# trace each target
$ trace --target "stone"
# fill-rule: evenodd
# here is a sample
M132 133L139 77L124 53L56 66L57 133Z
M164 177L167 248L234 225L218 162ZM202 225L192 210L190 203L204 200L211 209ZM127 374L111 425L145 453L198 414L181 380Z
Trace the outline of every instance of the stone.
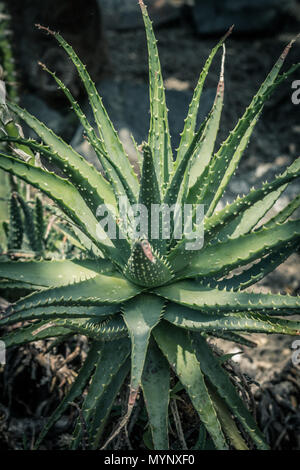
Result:
M280 22L282 16L294 2L294 0L288 0L284 2L281 0L211 0L208 2L201 0L195 0L195 4L192 8L192 15L196 29L199 34L222 34L234 23L235 32L248 33L264 32L276 27Z
M97 0L102 9L104 27L108 29L119 30L125 30L130 29L143 28L143 21L139 5L137 0ZM148 12L155 25L163 24L178 19L180 15L180 10L179 8L183 2L179 0L147 0L145 2L148 8Z

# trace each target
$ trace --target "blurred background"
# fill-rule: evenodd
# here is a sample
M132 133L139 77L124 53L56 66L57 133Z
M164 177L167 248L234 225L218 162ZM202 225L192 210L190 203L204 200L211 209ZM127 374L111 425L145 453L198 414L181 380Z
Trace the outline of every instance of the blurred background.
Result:
M131 138L132 134L139 144L147 138L149 122L148 75L147 52L144 29L137 0L20 0L4 0L6 7L11 16L10 28L17 73L16 82L21 104L69 142L90 161L97 165L95 156L83 138L82 129L50 76L39 67L38 61L43 62L63 80L83 107L87 115L91 117L86 97L75 71L65 54L56 44L54 39L36 28L36 23L58 30L73 47L87 66L132 161L135 162L135 151ZM225 95L219 142L223 140L234 126L287 43L300 32L300 0L145 0L154 25L165 84L173 149L177 147L185 115L201 70L212 48L231 25L235 25L233 32L226 42ZM250 379L263 384L256 397L259 419L274 448L300 448L300 369L290 365L292 338L286 337L257 335L258 348L233 358ZM266 105L236 176L229 185L225 200L232 201L240 194L247 193L252 186L259 186L263 181L272 179L300 154L300 106L292 103L292 82L300 79L299 71L284 83ZM270 291L294 294L300 294L299 255L295 254L288 261L258 284L255 289L265 292ZM213 102L220 69L221 53L213 61L200 102L199 122L205 117ZM277 212L299 193L299 184L293 182L273 208ZM300 61L300 38L290 52L285 67ZM219 345L230 353L235 352L228 343ZM30 131L24 127L25 135L30 136Z

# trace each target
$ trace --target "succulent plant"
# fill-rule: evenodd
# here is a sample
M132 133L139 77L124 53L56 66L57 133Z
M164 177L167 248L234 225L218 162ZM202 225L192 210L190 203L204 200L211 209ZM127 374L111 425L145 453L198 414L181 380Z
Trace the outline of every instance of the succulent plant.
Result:
M87 432L90 448L98 448L103 442L103 432L118 392L130 372L130 384L127 412L104 446L127 423L138 396L142 392L147 409L154 449L168 449L168 409L170 393L170 376L177 376L217 449L268 448L263 436L208 340L215 337L249 346L253 343L240 333L277 333L300 335L300 322L286 317L300 313L300 298L295 296L257 293L246 290L282 263L299 246L300 220L287 220L299 205L299 197L267 222L257 226L291 181L300 176L300 159L295 160L282 174L217 211L216 207L237 167L266 101L274 91L300 64L294 65L285 74L280 71L292 43L287 46L229 136L216 151L215 146L223 103L224 81L225 36L212 51L202 71L189 108L176 158L173 158L163 83L155 38L145 4L140 0L147 38L150 75L150 128L148 141L136 149L141 168L140 180L134 172L95 86L80 59L59 34L38 26L54 36L73 62L86 89L97 127L97 132L91 125L70 92L53 72L48 71L69 100L85 131L87 140L94 149L103 167L103 174L99 172L71 147L25 110L12 103L8 106L37 133L42 142L3 135L3 140L21 144L40 154L60 171L61 176L19 156L1 153L0 168L24 180L51 198L71 223L80 240L82 251L81 258L51 261L1 262L0 278L32 287L36 291L11 304L0 319L0 327L23 323L2 338L8 347L51 337L64 337L68 334L82 334L90 337L90 351L70 390L53 414L38 440L37 446L71 402L79 398L88 383L88 389L74 433L73 449L79 447L83 434ZM177 239L178 220L173 217L167 232L161 215L158 237L148 230L148 235L133 236L133 218L121 213L120 200L131 206L141 204L148 209L148 228L153 226L152 207L190 204L189 228ZM197 131L196 122L201 92L214 56L223 47L220 78L213 107ZM108 236L99 220L98 207L105 207L107 223L115 222L116 236ZM205 230L202 245L187 249L187 244L197 241L201 228ZM196 207L204 207L204 218L195 226Z

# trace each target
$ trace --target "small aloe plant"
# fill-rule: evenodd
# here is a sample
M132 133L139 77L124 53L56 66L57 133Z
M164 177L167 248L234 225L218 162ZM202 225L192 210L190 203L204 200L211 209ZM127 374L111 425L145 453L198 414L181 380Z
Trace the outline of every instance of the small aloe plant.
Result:
M37 152L63 173L63 177L19 156L1 153L0 168L24 180L51 198L65 215L78 235L82 252L81 258L55 261L0 262L0 278L35 288L35 292L10 304L0 321L0 326L24 323L3 337L7 347L47 338L78 334L87 335L91 341L88 355L70 390L53 414L36 442L37 448L50 428L72 402L80 397L88 383L88 390L82 405L81 417L75 428L72 449L79 448L83 434L88 434L90 448L103 446L103 432L118 392L130 372L130 384L127 412L104 446L126 425L138 396L142 391L148 414L154 449L169 449L168 412L171 373L179 378L216 449L268 448L263 436L210 343L208 338L215 337L249 346L254 344L240 333L267 333L300 334L300 322L287 318L300 312L300 298L296 296L254 293L246 289L261 279L287 259L299 246L300 220L288 220L299 204L299 197L267 222L257 226L291 181L300 176L300 157L280 175L218 211L216 207L237 167L265 103L279 84L298 68L298 63L284 73L279 73L293 41L285 49L233 130L216 151L215 144L223 104L224 80L225 36L212 51L200 75L184 126L176 156L172 152L163 84L155 37L144 3L140 0L147 38L150 75L150 128L148 142L136 148L141 167L140 181L133 169L88 72L73 50L59 34L39 26L55 37L74 63L86 89L98 132L91 125L69 91L55 74L48 70L68 99L102 165L104 176L72 148L37 119L13 103L7 105L36 132L42 142L4 135L2 139ZM203 246L187 250L187 245L200 228L193 225L194 217L190 218L190 230L177 240L174 218L167 237L161 228L158 236L131 237L132 220L124 220L118 203L122 197L131 205L142 204L150 211L152 205L175 205L190 204L194 209L200 205L205 208ZM201 92L214 56L224 47L220 78L213 107L197 131L196 122ZM108 220L116 222L117 236L109 236L99 224L99 207L107 207Z

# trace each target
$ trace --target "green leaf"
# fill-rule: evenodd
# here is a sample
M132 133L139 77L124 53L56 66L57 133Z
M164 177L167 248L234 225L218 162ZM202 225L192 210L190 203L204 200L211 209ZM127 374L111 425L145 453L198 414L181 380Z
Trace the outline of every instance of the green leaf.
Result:
M228 405L236 419L238 419L260 450L261 449L268 449L267 445L262 434L259 430L255 421L243 402L225 370L223 368L207 343L199 334L192 333L192 337L195 347L196 354L201 360L201 366L202 370L216 389L217 389L218 393ZM222 406L219 399L218 400L219 406Z
M149 18L145 4L141 0L139 1L142 13L146 31L148 51L149 61L149 76L150 98L150 113L151 111L149 138L148 142L153 156L154 163L156 167L156 173L161 189L169 180L169 176L172 170L173 165L173 161L168 121L168 111L166 105L164 88L156 42L151 22Z
M213 243L216 241L226 241L227 238L236 238L242 235L250 232L259 222L263 217L273 206L285 189L287 185L284 185L277 190L272 192L251 206L246 210L239 215L234 218L231 222L225 225L223 229L221 229Z
M71 260L41 261L24 261L20 262L10 261L0 262L0 278L18 281L43 287L53 287L66 285L73 282L76 283L83 280L95 277L100 273L104 274L112 273L115 271L114 267L109 261L99 258L96 260L79 260L75 259Z
M233 28L232 26L226 34L212 50L205 64L201 73L190 104L188 114L185 120L185 123L183 131L181 135L181 139L177 154L176 161L177 166L181 160L184 156L193 139L196 126L197 117L200 100L202 93L203 86L208 73L209 69L214 57L228 36L231 34Z
M97 183L97 179L94 181L86 178L80 168L75 166L76 162L71 165L68 159L64 159L56 152L51 152L44 146L34 141L23 139L19 139L17 141L26 142L28 146L34 148L42 155L47 157L50 162L54 161L58 168L66 174L72 184L78 191L94 216L97 216L97 209L104 204L108 213L115 221L117 213L116 201L112 191L107 182L99 172L99 174L108 188L103 187L103 185ZM130 249L129 244L125 237L118 236L113 243L118 246L121 250L129 256ZM88 168L90 165L79 154L79 156L83 161L83 168L86 164ZM97 184L98 185L94 187L92 183ZM109 195L107 193L109 189Z
M108 183L99 172L69 145L65 142L44 124L25 110L14 104L10 103L10 107L19 117L25 121L27 125L35 131L38 135L50 148L46 148L36 142L29 139L15 139L15 141L26 145L33 150L39 151L47 157L49 161L55 163L71 180L78 190L82 189L82 195L86 193L86 202L88 203L90 199L93 204L97 204L96 201L92 201L92 196L97 195L99 201L115 205L116 203L113 193Z
M144 205L147 210L148 219L147 232L147 238L151 243L153 247L158 249L162 254L165 250L165 241L162 240L161 229L161 215L159 220L160 228L159 239L152 238L151 233L152 223L151 213L153 204L161 204L160 190L159 183L156 173L155 168L155 163L152 154L150 146L144 142L143 147L143 162L139 196L139 204Z
M276 88L285 78L295 71L294 67L290 68L285 74L277 79L279 72L290 49L294 41L293 39L285 49L256 94L244 114L226 140L221 146L219 150L215 156L214 161L207 178L206 190L201 202L210 205L206 215L210 216L213 212L226 187L237 167L240 159L249 141L250 137L263 108L265 102Z
M141 383L145 404L148 412L149 422L151 430L152 438L155 450L165 450L169 449L168 434L168 409L169 401L170 379L170 369L168 363L160 351L158 347L151 337L146 357Z
M101 396L97 401L96 407L93 418L90 428L90 439L92 443L92 447L95 451L97 449L110 413L113 407L116 398L130 370L130 359L128 358L121 367L114 375Z
M252 313L252 311L243 311L239 313L223 312L225 313L218 312L218 313L199 311L173 304L167 306L164 319L181 328L199 332L206 332L216 333L225 331L236 332L276 333L294 335L300 335L300 322L283 320L258 313Z
M66 285L49 289L45 289L40 292L31 295L15 303L12 308L12 314L23 310L38 307L55 305L66 306L87 306L113 304L117 304L125 301L137 295L142 290L117 274L112 275L99 274L89 279Z
M272 182L263 184L261 188L251 191L245 196L241 198L239 197L231 204L211 216L204 219L204 228L205 236L204 245L207 246L210 242L215 244L217 240L226 241L229 235L237 236L248 232L255 226L264 214L275 202L286 187L286 184L300 176L300 158L298 158L286 169L284 173L276 178ZM195 258L196 252L186 252L185 245L187 241L184 236L169 254L168 259L176 272L183 269L189 262ZM197 232L197 226L193 229Z
M258 345L254 342L236 333L225 331L222 332L218 331L219 332L210 333L210 337L211 336L223 339L227 341L229 341L252 348L257 346Z
M123 317L128 329L131 338L132 348L131 359L132 363L131 374L130 393L128 405L128 409L132 408L136 400L141 383L141 380L151 332L161 318L164 304L164 300L152 295L145 294L126 302L123 307Z
M66 328L74 334L82 334L94 340L108 342L117 340L128 337L128 332L125 324L120 314L112 316L101 320L93 318L71 318L57 319L55 323Z
M300 241L296 241L292 243L287 243L287 245L282 247L278 250L274 249L267 256L263 258L257 263L246 269L240 274L234 275L228 279L225 278L220 281L209 282L211 286L217 286L219 289L226 288L226 290L243 290L263 279L268 274L273 271L287 259L288 259L290 255L296 251Z
M82 125L89 141L96 153L105 171L107 178L111 183L114 189L115 186L112 178L110 166L112 167L114 172L116 173L123 189L114 194L116 197L122 193L125 188L124 196L126 194L132 205L136 202L136 197L132 192L131 188L123 174L121 169L110 156L106 151L102 140L97 137L94 130L88 121L82 110L68 89L58 77L43 64L40 64L54 79L64 93L71 104L72 108L76 114Z
M7 348L45 339L53 337L57 337L64 336L73 331L64 326L57 326L55 322L49 322L49 320L38 322L26 327L18 328L0 338L5 343L5 347Z
M33 186L39 189L56 202L58 206L84 233L90 239L105 253L108 258L113 258L116 263L120 264L120 258L125 254L116 250L108 238L100 240L98 230L99 228L97 220L85 203L80 195L75 188L67 181L52 173L47 172L43 170L4 154L0 153L0 167L6 171L19 177Z
M180 275L180 277L192 277L197 276L201 277L214 276L218 275L223 276L233 269L240 267L258 259L272 251L284 247L287 243L299 241L300 229L300 219L293 221L289 221L281 225L265 229L261 228L255 232L222 242L210 245L195 254L190 264ZM171 264L174 265L173 259Z
M201 420L210 434L217 448L223 450L228 448L219 422L209 394L207 390L201 370L200 364L197 358L188 333L165 322L161 322L155 329L153 333L155 339L170 365L174 370L185 388Z
M266 223L264 225L265 228L268 228L276 226L277 224L281 224L283 223L299 208L300 204L300 195L299 195L291 201L288 205Z
M41 307L36 307L31 309L23 310L0 319L0 326L6 325L22 321L47 319L50 320L54 320L60 318L92 318L100 320L120 311L120 305L116 305L112 304L112 305L85 307L69 307L63 306Z
M198 193L200 187L201 189L201 174L208 165L213 151L218 130L223 103L224 91L224 72L225 50L225 45L222 58L220 78L217 90L215 101L210 115L205 123L204 129L202 125L194 137L184 155L180 160L176 162L173 175L167 188L164 201L168 204L172 204L176 203L178 196L178 190L182 185L186 172L189 171L189 178L190 182L195 178L199 177L195 183L196 187L187 195L187 202L192 202L196 201L194 193Z
M124 271L124 275L133 282L141 286L150 287L164 284L170 281L173 277L173 272L167 260L151 247L150 243L145 238L137 241L133 244L130 258Z
M286 188L287 184L300 176L300 158L297 158L283 173L275 178L272 182L263 184L262 187L255 190L251 190L247 195L241 198L239 196L234 202L205 220L205 229L209 241L216 233L218 238L223 240L228 235L236 237L250 231L261 219L267 211L271 208L278 198Z
M216 410L218 418L221 423L223 431L230 440L231 443L235 450L249 450L249 449L240 432L238 429L234 420L224 401L220 397L208 381L206 383L209 393L212 398L214 406Z
M198 199L198 195L202 188L202 183L203 179L202 176L206 168L208 168L209 163L214 151L215 143L217 136L223 104L224 92L224 71L225 51L225 47L223 44L223 52L220 77L218 85L215 99L212 110L208 118L203 132L203 136L200 141L193 158L190 172L189 183L189 192L186 201L192 203Z
M91 424L94 418L97 418L97 427L100 427L103 417L98 421L99 417L95 413L99 402L115 376L126 361L130 352L130 342L127 338L116 341L106 342L102 344L100 355L98 359L95 371L88 389L88 392L83 403L82 410L82 416L86 424L88 433L91 433ZM73 449L77 447L81 439L82 433L81 425L77 425L75 431L75 439L72 445Z
M34 214L31 208L24 200L19 194L17 194L17 198L23 211L24 215L24 230L27 237L29 241L30 247L33 251L37 252L38 251L38 247L37 234L35 230L34 215Z
M75 66L86 90L90 104L92 109L102 142L107 154L113 163L115 167L120 168L121 173L129 186L136 199L138 195L138 181L132 167L120 141L118 135L113 126L108 116L94 83L93 82L85 67L70 45L62 38L60 34L49 30L38 25L39 28L44 30L53 35L58 42L64 49Z
M196 133L192 142L185 154L178 164L174 167L174 171L171 176L170 180L165 192L164 203L170 205L175 204L178 198L179 188L181 188L186 173L190 167L189 165L192 163L192 159L195 154L198 153L198 149L201 147L201 143L204 141L205 137L203 126L201 126L197 133Z
M8 178L9 175L6 172L0 171L0 243L1 247L7 244L7 236L5 231L5 227L4 227L7 222L9 218L9 206L7 203L7 199L9 198L11 191Z
M14 297L18 298L28 294L36 290L40 290L42 286L38 286L33 284L28 284L24 282L15 281L11 281L3 279L1 279L0 282L0 289L4 296L8 299L11 299L10 294L13 294L13 298Z
M8 250L17 250L21 248L23 239L23 224L21 216L20 208L17 201L17 196L13 193L10 199L10 218L9 225L8 240L7 244Z
M155 293L171 301L191 308L197 310L201 310L201 312L222 314L226 312L233 312L254 311L271 314L278 314L282 315L286 313L297 314L300 308L300 296L296 296L273 294L267 294L221 290L200 285L192 281L181 281L168 286L158 288L154 290Z
M35 226L37 237L37 251L42 252L44 247L44 246L45 224L43 212L43 206L41 201L39 197L36 197L35 204L34 214L35 220Z

